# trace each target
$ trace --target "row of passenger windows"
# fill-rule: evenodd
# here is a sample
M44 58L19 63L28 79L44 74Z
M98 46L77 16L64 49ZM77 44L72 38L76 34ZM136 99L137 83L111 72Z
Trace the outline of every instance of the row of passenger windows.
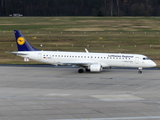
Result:
M130 58L126 57L121 57L123 58L119 57L103 57L89 56L76 56L62 55L51 55L53 56L49 55L43 55L43 57L60 57L73 58L92 58L105 59L129 59L130 61Z

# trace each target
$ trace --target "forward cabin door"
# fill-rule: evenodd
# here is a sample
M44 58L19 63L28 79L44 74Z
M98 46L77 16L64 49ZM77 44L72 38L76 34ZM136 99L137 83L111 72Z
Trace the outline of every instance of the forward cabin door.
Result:
M136 57L135 59L135 63L138 64L139 62L139 57Z

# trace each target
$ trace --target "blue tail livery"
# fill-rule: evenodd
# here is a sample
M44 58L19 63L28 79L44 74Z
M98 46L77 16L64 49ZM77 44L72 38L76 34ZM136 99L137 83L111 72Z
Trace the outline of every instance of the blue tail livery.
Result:
M14 32L16 40L18 51L39 51L39 50L31 46L27 40L25 38L20 31L16 30L14 30Z

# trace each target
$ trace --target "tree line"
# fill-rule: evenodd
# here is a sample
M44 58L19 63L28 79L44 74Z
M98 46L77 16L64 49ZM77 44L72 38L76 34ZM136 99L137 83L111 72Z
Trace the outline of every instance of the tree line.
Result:
M25 16L159 16L160 14L160 0L0 0L0 16L8 16L9 14L18 13L22 14Z

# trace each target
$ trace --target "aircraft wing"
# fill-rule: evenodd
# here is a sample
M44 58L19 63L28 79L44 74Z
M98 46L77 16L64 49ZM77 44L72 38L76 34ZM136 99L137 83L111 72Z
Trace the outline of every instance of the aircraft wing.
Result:
M80 61L81 62L76 61L78 62L62 62L64 63L59 62L58 64L62 65L73 66L71 65L80 66L88 66L94 64L99 64L99 63L92 61L85 62L87 61L84 62Z

